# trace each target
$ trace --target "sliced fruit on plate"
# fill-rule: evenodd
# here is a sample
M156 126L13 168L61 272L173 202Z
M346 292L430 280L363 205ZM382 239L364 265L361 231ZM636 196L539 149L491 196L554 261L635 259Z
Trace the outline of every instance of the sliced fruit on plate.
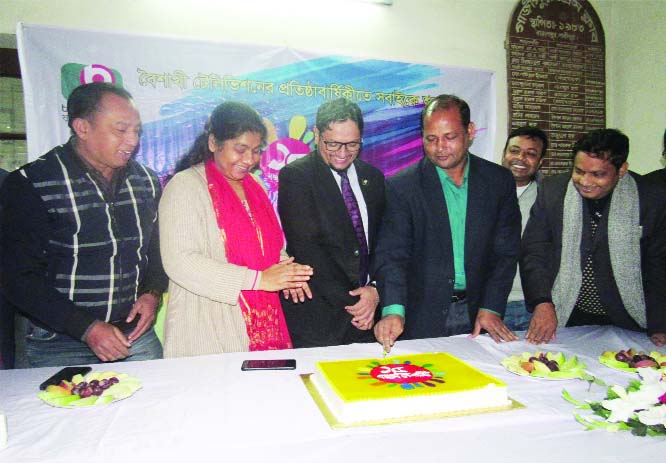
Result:
M535 377L554 380L568 379L572 379L576 378L590 380L593 378L585 371L586 365L578 360L577 356L573 355L567 358L562 352L539 352L533 353L523 352L523 353L510 356L502 360L501 364L508 370L519 375Z
M134 393L135 389L130 386L119 383L114 385L110 387L102 393L102 396L109 396L113 397L117 399L122 399L130 396Z
M600 363L612 368L624 371L635 372L637 368L666 368L666 355L654 350L648 354L643 351L638 351L632 348L631 349L616 351L604 351L598 359Z
M64 381L59 385L52 385L47 387L46 391L39 393L38 397L49 405L68 408L98 405L109 403L129 397L142 387L141 381L125 373L109 372L91 372L84 376L76 375L71 382Z
M50 394L51 396L56 397L63 396L67 396L71 395L71 389L68 389L59 385L50 385L46 387L46 392Z

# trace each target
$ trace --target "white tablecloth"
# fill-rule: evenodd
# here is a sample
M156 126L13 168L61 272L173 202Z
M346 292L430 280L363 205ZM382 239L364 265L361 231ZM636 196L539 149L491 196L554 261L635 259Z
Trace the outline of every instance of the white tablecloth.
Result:
M362 428L330 429L298 375L312 372L315 361L382 356L380 345L374 344L252 353L238 353L192 358L93 366L95 370L126 372L143 380L144 387L131 398L105 406L77 409L52 408L37 399L38 385L58 368L0 371L0 407L7 415L9 440L7 448L0 450L0 463L49 462L155 462L159 461L208 462L349 462L438 461L471 462L490 461L533 462L661 462L666 458L666 438L640 438L625 432L586 431L573 417L573 406L560 397L564 387L577 399L601 399L606 389L579 380L551 381L521 377L508 372L498 363L508 355L538 349L522 341L497 345L487 335L471 340L464 336L398 342L391 353L398 355L421 352L448 352L507 383L510 396L525 405L524 409L462 417ZM557 340L544 349L578 355L588 366L589 371L610 384L626 385L635 375L608 369L596 360L601 351L634 348L649 351L655 349L645 335L608 327L559 329ZM297 371L240 371L241 361L248 358L297 358Z

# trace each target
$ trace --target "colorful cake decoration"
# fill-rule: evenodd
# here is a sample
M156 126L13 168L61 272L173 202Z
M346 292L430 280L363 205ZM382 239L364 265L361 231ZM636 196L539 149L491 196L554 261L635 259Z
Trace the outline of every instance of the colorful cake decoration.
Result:
M394 359L390 359L389 363L382 363L379 361L374 361L364 367L358 368L358 379L365 380L376 380L369 385L376 386L386 385L390 387L394 387L398 385L407 390L425 386L434 387L439 383L446 382L441 378L446 374L443 372L434 372L430 370L433 365L428 363L421 365L414 364L409 360L399 363Z

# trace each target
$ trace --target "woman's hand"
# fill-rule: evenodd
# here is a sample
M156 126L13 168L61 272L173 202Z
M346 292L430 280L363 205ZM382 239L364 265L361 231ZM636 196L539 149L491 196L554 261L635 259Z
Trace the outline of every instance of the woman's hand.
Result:
M301 288L283 289L283 295L285 299L292 299L293 303L299 303L305 302L305 298L312 299L312 293L308 283L303 283Z
M293 257L288 258L262 271L261 281L257 289L265 291L277 291L285 289L290 289L303 288L306 283L310 278L313 273L313 269L309 266L295 263Z

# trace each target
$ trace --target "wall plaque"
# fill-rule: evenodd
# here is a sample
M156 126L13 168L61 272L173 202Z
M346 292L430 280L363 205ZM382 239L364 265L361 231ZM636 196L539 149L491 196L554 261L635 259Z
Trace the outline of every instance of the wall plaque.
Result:
M510 129L525 125L536 126L546 131L549 137L550 146L541 170L546 175L567 171L571 168L571 149L574 142L586 131L605 127L605 42L603 28L593 7L585 0L521 0L513 11L506 44L507 54L507 72L509 96L509 123Z

